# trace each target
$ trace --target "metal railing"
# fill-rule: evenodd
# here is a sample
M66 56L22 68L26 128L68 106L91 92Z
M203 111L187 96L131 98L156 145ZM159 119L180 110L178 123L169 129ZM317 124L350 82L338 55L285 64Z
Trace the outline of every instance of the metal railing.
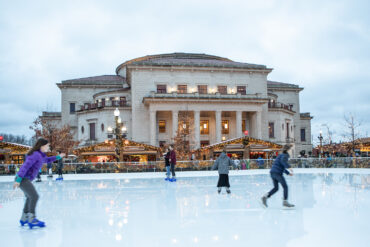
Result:
M87 163L64 163L63 173L85 174L88 173L118 173L141 172L165 172L165 165L164 161L154 161L152 162L121 162ZM370 157L346 157L344 158L294 158L288 160L292 168L370 168ZM193 161L178 161L176 165L176 171L196 171L211 170L214 162L213 160L197 160ZM231 166L230 169L240 169L244 170L249 169L270 169L274 161L273 159L241 159L237 168ZM16 171L15 165L9 164L0 164L0 175L13 175ZM42 173L47 175L47 169L46 164L42 167ZM53 173L56 173L57 169L56 164L53 164Z

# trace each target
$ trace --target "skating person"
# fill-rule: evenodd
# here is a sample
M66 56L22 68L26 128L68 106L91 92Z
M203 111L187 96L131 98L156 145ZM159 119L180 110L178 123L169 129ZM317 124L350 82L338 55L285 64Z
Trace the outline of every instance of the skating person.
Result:
M176 153L174 149L173 145L171 145L169 146L170 154L170 166L172 174L172 178L168 181L175 182L176 180L175 170L176 160Z
M41 177L42 169L40 168L37 175L37 179L36 182L41 182L42 181Z
M63 171L63 166L64 168L63 159L58 159L57 162L58 174L58 178L55 180L63 180L63 175L62 177ZM60 157L61 152L62 151L57 151L57 153Z
M44 163L52 162L58 159L61 159L66 154L62 154L59 156L47 157L45 153L49 151L49 145L50 145L46 139L40 138L28 153L26 159L24 163L17 174L15 180L13 187L15 189L19 187L25 193L26 201L23 210L22 216L20 220L21 225L27 224L31 229L34 227L45 227L45 223L37 219L35 213L36 206L39 196L36 190L31 181L35 179L39 170Z
M229 195L231 193L230 189L229 176L228 177L229 171L229 166L233 166L236 167L236 164L228 157L226 153L225 147L223 151L214 163L212 167L212 171L217 169L219 174L219 177L217 185L218 189L218 192L220 195L222 187L226 187L226 190Z
M170 152L169 148L166 148L164 157L165 161L166 175L165 181L166 179L166 181L170 180L170 173L171 175L170 168Z
M284 177L283 174L284 173L288 175L293 176L293 170L291 169L289 163L288 165L289 156L288 152L292 146L290 145L285 145L283 148L283 153L278 156L274 162L270 171L270 173L273 183L274 187L271 191L264 195L261 199L264 206L267 207L267 199L269 198L278 191L278 184L280 183L283 188L284 192L283 206L285 207L289 207L290 208L295 206L287 201L288 199L288 187Z
M52 163L47 163L48 176L46 177L51 178L53 177L52 172Z

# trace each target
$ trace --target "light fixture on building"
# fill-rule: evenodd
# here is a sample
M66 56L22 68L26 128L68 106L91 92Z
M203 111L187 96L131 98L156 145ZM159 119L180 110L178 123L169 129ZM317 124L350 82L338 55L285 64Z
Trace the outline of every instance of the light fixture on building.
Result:
M226 137L224 136L222 136L222 141L225 141L226 139Z
M118 108L116 108L114 112L114 116L116 117L120 116L120 112Z
M113 128L109 126L108 129L107 127L108 132L112 132L113 130Z
M126 126L123 126L122 128L122 132L126 132L127 130Z
M119 124L123 122L122 121L120 117L119 117L117 121Z

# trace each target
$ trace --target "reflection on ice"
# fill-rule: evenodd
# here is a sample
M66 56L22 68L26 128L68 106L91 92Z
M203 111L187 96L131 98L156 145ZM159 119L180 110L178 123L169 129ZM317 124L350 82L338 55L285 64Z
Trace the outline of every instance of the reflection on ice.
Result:
M366 245L370 239L366 230L369 226L370 186L370 172L361 174L348 173L344 169L342 173L298 173L293 177L287 177L290 200L298 206L295 210L283 210L281 206L282 188L277 195L269 200L269 209L263 209L259 202L261 195L271 188L271 182L268 174L230 175L232 195L222 194L218 195L216 190L217 176L201 177L182 177L175 183L165 182L162 178L144 179L134 179L88 180L66 180L62 182L46 181L36 184L40 197L37 213L40 219L46 220L47 228L33 231L17 226L23 202L23 197L21 191L13 191L11 182L0 182L0 210L2 242L19 246L120 246L247 246L346 246L350 243L354 246Z

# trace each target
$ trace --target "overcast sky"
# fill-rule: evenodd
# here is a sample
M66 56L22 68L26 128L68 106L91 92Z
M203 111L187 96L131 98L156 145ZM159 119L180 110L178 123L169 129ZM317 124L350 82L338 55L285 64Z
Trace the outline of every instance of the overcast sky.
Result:
M370 136L370 32L370 1L347 0L275 1L192 0L182 1L171 0L165 1L79 1L75 0L51 1L10 1L0 0L0 132L33 135L28 127L42 111L60 111L61 95L56 83L62 80L107 74L115 74L115 68L124 61L145 55L178 52L205 53L229 58L235 61L262 64L274 69L267 79L297 84L304 88L300 95L301 112L310 112L312 116L312 135L315 143L320 129L326 134L325 123L334 131L334 135L338 140L344 131L344 114L352 113L361 123L361 134Z

